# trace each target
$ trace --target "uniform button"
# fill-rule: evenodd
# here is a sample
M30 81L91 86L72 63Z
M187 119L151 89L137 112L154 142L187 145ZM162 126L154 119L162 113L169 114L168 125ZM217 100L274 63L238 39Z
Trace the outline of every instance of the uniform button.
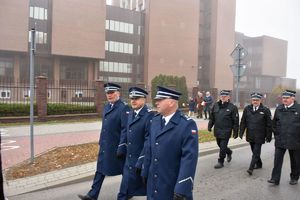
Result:
M157 174L156 175L155 173L154 178L157 178Z
M130 159L132 156L130 153L129 155Z
M156 190L154 190L154 193L158 193L158 191Z
M131 170L132 168L130 165L129 169Z
M132 130L129 130L129 132L132 132Z
M103 154L105 152L103 149Z
M157 162L159 160L155 158L154 161Z
M129 142L128 145L131 145L131 142Z
M160 143L156 142L155 145L158 145Z
M105 120L107 120L106 117Z

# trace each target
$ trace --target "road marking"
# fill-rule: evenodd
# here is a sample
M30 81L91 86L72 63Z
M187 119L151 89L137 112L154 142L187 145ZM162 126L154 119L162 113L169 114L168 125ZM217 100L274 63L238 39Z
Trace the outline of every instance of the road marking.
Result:
M12 144L17 142L14 140L3 140L1 146L1 151L4 151L16 149L20 148L20 146L13 146L7 144Z

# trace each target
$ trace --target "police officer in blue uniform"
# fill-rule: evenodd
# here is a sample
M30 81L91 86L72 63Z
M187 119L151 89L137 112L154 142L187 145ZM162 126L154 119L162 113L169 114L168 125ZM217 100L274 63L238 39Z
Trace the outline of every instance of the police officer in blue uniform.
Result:
M269 108L265 107L262 103L262 99L263 95L259 93L255 92L251 94L251 104L245 107L243 113L241 120L239 137L240 136L241 140L246 129L246 139L249 143L251 148L252 153L252 157L249 168L247 171L248 175L252 175L254 169L262 168L263 163L260 156L261 154L261 150L262 144L266 142L270 142L272 138L272 118L271 113Z
M224 167L224 160L227 154L227 162L230 162L232 158L232 150L228 147L228 143L231 136L232 132L235 139L238 137L239 119L239 115L237 107L230 102L230 90L220 90L220 100L214 104L212 109L211 114L208 125L208 131L212 132L212 127L214 127L214 135L216 139L217 144L220 148L218 161L214 168L218 169Z
M178 100L181 94L180 92L159 86L155 97L158 114L153 117L150 129L150 133L144 163L142 171L142 176L146 179L147 177L147 200L193 200L192 190L193 191L194 178L198 157L198 132L196 124L194 121L178 110Z
M268 182L274 185L279 185L280 181L283 160L286 150L289 150L291 171L290 176L290 180L289 184L294 185L298 183L300 172L300 136L299 132L300 128L300 106L295 100L295 96L296 92L291 90L287 90L282 93L282 104L276 108L273 120L273 131L275 139L275 145L274 166L271 178Z
M146 105L146 98L148 94L147 91L137 87L133 87L129 89L129 96L131 104L132 109L129 113L128 121L127 126L127 130L126 134L122 135L118 151L119 154L126 155L126 159L125 164L123 171L123 175L119 193L118 196L118 200L125 200L129 199L133 196L146 196L146 186L143 182L142 178L140 175L144 158L144 144L149 134L149 129L152 118L154 114Z
M79 198L83 200L94 200L98 199L101 187L105 176L113 176L122 174L125 159L117 155L117 151L120 141L120 137L122 132L126 132L126 128L129 111L129 107L120 99L120 88L122 87L114 83L106 83L104 85L106 96L108 103L105 104L102 119L102 126L100 138L99 143L100 147L98 156L96 172L94 178L91 190L85 195L78 195Z

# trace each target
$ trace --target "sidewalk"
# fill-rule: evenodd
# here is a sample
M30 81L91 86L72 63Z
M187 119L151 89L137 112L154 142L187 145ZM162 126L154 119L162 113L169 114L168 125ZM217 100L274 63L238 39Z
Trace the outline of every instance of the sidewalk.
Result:
M54 171L34 176L5 182L4 186L5 190L5 193L8 197L29 192L46 189L85 180L92 180L96 169L96 162L93 162L82 165ZM219 151L215 141L211 141L213 142L199 143L199 148L200 146L199 157L215 153ZM245 140L243 140L239 139L230 139L229 143L229 147L233 149L244 146L248 144Z

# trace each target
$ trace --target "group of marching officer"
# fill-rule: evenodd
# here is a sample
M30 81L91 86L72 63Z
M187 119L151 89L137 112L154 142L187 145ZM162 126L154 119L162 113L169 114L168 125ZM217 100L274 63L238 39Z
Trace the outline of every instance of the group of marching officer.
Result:
M175 90L169 88L158 86L155 98L157 111L157 115L149 109L146 104L147 91L138 87L133 87L129 89L129 95L131 108L122 101L120 97L120 86L114 83L105 83L104 88L108 103L105 105L102 118L102 128L99 143L100 147L99 152L96 171L91 189L86 195L77 195L82 200L97 200L104 180L105 176L123 175L117 199L122 200L130 199L134 196L146 196L150 200L193 200L192 194L195 174L198 157L198 130L195 122L184 114L178 110L178 103L181 93Z
M217 169L224 167L224 160L227 155L227 162L230 162L232 158L232 150L227 145L232 133L235 140L239 136L242 140L245 130L246 132L246 141L249 142L252 152L252 158L247 172L250 176L253 174L253 170L262 168L263 164L260 157L261 153L261 146L266 142L270 142L274 133L275 143L274 165L271 177L268 182L274 185L279 185L280 181L282 164L285 152L288 150L290 157L290 161L291 171L289 184L296 185L298 182L300 171L300 106L295 100L295 96L296 92L291 90L286 90L282 93L281 98L282 104L276 108L273 120L271 114L270 109L262 104L262 94L255 92L251 94L251 104L244 108L242 118L239 126L239 115L237 107L230 102L230 90L222 90L220 93L220 100L214 104L208 126L208 130L211 131L214 126L214 135L220 149L218 162L214 167Z
M194 179L198 157L198 131L195 121L178 110L178 103L181 93L169 88L158 86L155 100L157 115L146 106L147 91L138 87L129 88L130 107L120 99L120 86L114 83L105 83L104 88L108 103L104 107L101 133L99 142L100 146L95 176L90 191L85 195L77 195L81 200L97 200L105 176L123 175L117 199L122 200L130 199L134 196L147 196L147 200L192 200ZM246 139L250 144L252 152L252 157L247 174L252 175L254 169L262 168L263 163L260 157L262 144L271 141L273 131L275 139L275 147L274 166L271 178L268 182L278 186L280 181L281 171L285 150L289 151L291 163L290 184L294 186L298 182L300 170L300 106L295 100L295 91L287 90L282 93L282 105L277 106L273 120L269 109L262 104L262 93L251 93L251 104L244 108L240 126L238 108L230 102L230 90L221 90L220 95L220 100L213 105L208 125L209 132L213 129L217 144L220 148L218 162L214 167L218 169L223 167L225 158L230 162L232 158L232 150L227 146L232 133L234 138L242 138L246 130Z

